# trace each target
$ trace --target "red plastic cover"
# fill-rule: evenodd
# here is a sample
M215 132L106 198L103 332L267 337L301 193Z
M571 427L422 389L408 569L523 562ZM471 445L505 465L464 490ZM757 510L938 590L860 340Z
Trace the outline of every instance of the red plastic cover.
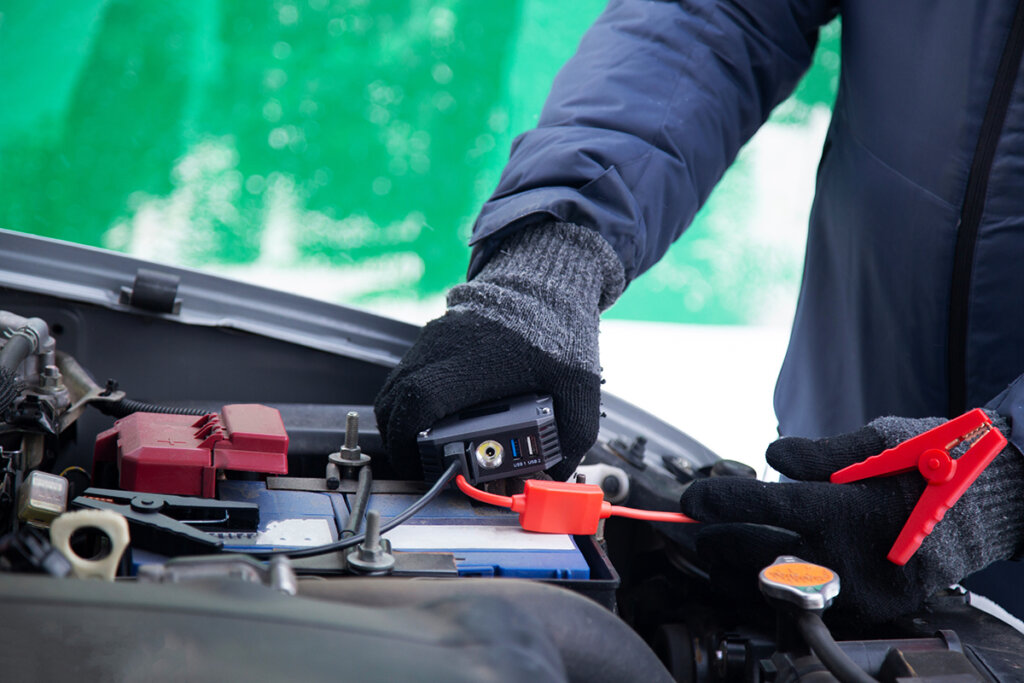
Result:
M217 470L228 470L287 475L287 459L288 437L278 410L258 404L225 405L220 414L211 413L201 417L150 413L135 413L115 422L115 426L97 436L94 453L95 463L117 461L121 489L154 493L215 497Z

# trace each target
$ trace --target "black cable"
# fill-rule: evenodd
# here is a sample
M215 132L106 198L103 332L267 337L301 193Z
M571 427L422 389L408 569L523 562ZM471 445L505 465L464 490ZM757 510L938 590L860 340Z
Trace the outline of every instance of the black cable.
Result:
M800 614L797 619L797 625L804 639L812 651L832 674L842 683L878 683L876 679L869 675L848 656L839 646L833 638L827 627L817 613L806 611Z
M223 552L247 555L260 559L265 559L277 556L285 556L295 559L317 556L334 552L355 546L365 540L365 532L327 544L308 548L272 550L268 551L252 551L228 548L224 548ZM461 470L461 463L457 461L452 463L437 481L433 484L429 490L407 509L381 526L379 533L383 534L400 525L415 515L435 498Z
M105 414L118 418L122 418L136 412L198 416L202 416L215 411L198 408L179 406L170 406L155 404L125 398L119 401L111 403L101 402L95 402L91 404Z
M372 488L372 474L369 465L364 465L359 468L358 480L356 492L351 506L349 518L344 528L338 536L342 539L357 532L365 516Z

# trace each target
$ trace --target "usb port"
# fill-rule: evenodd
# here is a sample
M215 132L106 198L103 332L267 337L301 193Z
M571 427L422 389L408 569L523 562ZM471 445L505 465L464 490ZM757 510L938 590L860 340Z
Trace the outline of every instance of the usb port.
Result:
M514 459L520 457L520 452L518 440L515 438L510 438L510 448L512 455Z
M535 442L533 436L527 436L526 439L527 454L530 456L533 456L537 454L537 450Z

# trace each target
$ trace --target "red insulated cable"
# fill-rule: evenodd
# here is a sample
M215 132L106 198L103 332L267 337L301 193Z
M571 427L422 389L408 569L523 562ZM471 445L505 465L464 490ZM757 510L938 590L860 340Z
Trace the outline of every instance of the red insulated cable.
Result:
M690 523L699 523L699 522L681 513L657 511L641 510L627 507L615 506L610 506L610 515L615 516L641 520L663 522Z
M604 502L592 510L594 525L598 518L606 518L610 516L616 516L649 521L683 523L697 523L697 521L680 513L642 510L612 505ZM512 509L521 513L526 512L531 497L522 495L511 497L492 494L473 487L460 473L455 480L458 488L469 497L481 502ZM554 492L555 495L583 492L585 488L592 488L599 499L599 488L591 486L546 482L540 486L550 486L565 490ZM547 528L548 519L540 527L531 529L538 531L554 531ZM575 505L578 509L579 504L578 500Z
M513 504L513 500L511 497L492 494L478 489L474 487L466 480L462 474L458 474L455 480L458 487L464 494L478 501L501 507L511 508Z

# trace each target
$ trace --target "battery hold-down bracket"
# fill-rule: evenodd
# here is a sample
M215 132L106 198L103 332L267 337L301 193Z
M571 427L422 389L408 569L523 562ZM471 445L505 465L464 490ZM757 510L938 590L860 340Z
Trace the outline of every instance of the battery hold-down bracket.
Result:
M288 437L279 411L272 407L256 404L225 405L220 413L209 413L201 417L151 413L134 413L115 422L114 426L97 436L94 453L94 465L117 462L120 488L133 491L212 498L216 496L217 472L225 470L282 475L287 474Z
M418 436L418 444L424 477L428 481L435 481L453 459L460 459L467 479L474 484L511 477L520 477L546 470L562 460L551 396L530 394L482 404L444 418Z

